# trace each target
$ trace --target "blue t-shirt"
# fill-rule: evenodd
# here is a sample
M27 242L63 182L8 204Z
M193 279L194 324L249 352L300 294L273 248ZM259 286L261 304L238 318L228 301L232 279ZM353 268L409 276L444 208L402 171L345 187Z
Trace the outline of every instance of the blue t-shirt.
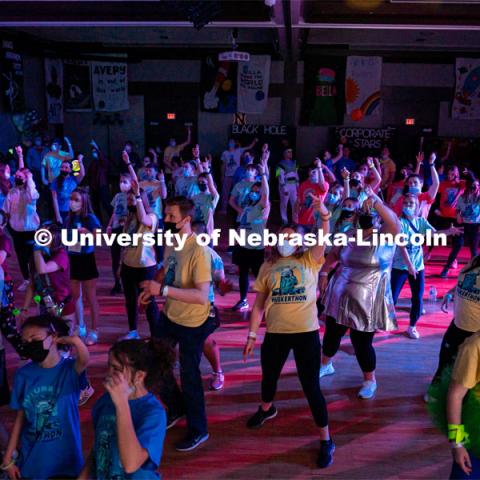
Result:
M62 359L54 368L42 368L39 364L32 362L19 369L15 376L10 408L24 411L25 417L20 439L21 446L19 459L17 463L24 478L46 479L55 476L78 476L83 466L83 461L78 404L80 390L79 377L74 367L75 359Z
M335 171L334 172L338 182L342 185L344 181L342 175L341 177L341 172L343 168L345 168L351 173L356 170L356 165L355 161L349 158L342 157L335 163L334 167Z
M51 186L51 190L57 192L57 197L58 207L60 212L68 212L70 208L70 198L73 191L78 187L78 181L74 176L70 175L65 178L60 188L58 184L58 177L52 182Z
M425 236L428 230L435 230L426 219L422 217L418 217L410 220L410 221L403 217L400 218L401 226L401 233L406 235L409 239L413 234L418 233ZM422 246L414 246L409 242L406 247L410 260L414 268L418 271L424 270L423 250ZM392 268L402 270L409 270L402 256L400 248L396 248Z
M137 438L141 446L147 450L149 458L135 473L127 474L121 464L117 438L116 421L116 410L109 394L105 393L96 403L93 408L92 415L95 432L95 440L93 450L93 478L100 480L115 479L159 479L160 475L156 471L160 465L166 428L166 415L163 407L154 395L150 393L140 398L133 400L128 400L133 424Z
M124 226L125 222L128 212L127 193L121 192L115 195L111 203L113 210L113 215L112 228L116 229Z
M100 229L101 227L100 221L98 219L95 215L90 213L85 217L83 218L76 214L72 216L67 225L68 231L67 239L72 241L72 230L82 227L86 228L90 233L95 233L95 229ZM88 254L94 252L94 244L90 245L87 245L80 248L79 245L67 247L69 255L83 255ZM80 236L80 232L78 235Z

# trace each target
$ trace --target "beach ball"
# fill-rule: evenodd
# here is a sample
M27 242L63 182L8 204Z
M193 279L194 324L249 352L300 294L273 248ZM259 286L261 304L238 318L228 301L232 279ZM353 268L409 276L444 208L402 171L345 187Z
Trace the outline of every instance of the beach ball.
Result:
M355 109L351 112L351 116L352 120L356 121L360 121L363 117L364 116L362 110L360 109Z

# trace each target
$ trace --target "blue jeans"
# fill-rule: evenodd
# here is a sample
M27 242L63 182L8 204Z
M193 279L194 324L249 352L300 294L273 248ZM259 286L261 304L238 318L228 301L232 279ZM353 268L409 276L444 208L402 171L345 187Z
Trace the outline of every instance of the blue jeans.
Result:
M205 339L215 330L214 318L210 317L199 327L187 327L179 325L169 320L162 311L152 332L152 336L165 339L173 345L179 344L180 375L182 390L181 392L172 373L164 379L160 392L160 396L167 408L169 416L185 413L189 432L194 436L207 434L207 422L203 387L200 369L199 367Z
M420 318L423 304L423 296L425 283L424 270L418 271L415 279L412 275L409 275L408 270L404 270L392 268L391 275L391 285L394 304L396 305L399 296L402 288L406 280L408 279L412 294L410 316L410 326L415 326L419 318Z
M472 480L480 480L480 458L474 456L470 450L468 451L472 466L472 471L470 475L465 474L457 463L453 462L450 478L452 480L461 480L465 479Z

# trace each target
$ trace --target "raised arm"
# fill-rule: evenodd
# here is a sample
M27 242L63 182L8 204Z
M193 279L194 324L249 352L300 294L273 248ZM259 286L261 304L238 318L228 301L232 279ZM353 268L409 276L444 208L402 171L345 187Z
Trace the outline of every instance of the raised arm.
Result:
M338 146L337 150L337 154L336 156L332 158L332 164L335 165L343 156L343 144L340 143Z
M328 189L328 184L329 183L325 182L325 178L323 172L323 166L321 160L317 157L315 160L315 164L317 168L319 180L319 186L320 190L323 194L327 193Z
M132 183L132 188L135 194L136 200L136 205L137 213L136 211L138 221L147 227L152 227L153 223L151 216L146 213L140 193L140 189L138 181L132 180L131 185Z
M380 174L375 165L374 161L372 157L368 157L367 162L367 164L369 168L373 173L375 178L373 182L370 185L373 191L376 192L380 186L382 179Z
M331 214L321 200L321 198L311 194L312 202L312 206L314 211L318 213L322 221L321 228L324 234L328 234L330 229L330 222ZM315 245L309 250L315 262L319 263L323 260L325 251L325 245Z
M438 173L435 167L435 163L436 155L435 153L430 154L429 163L431 174L432 180L432 184L429 189L428 192L431 199L434 200L438 192L439 187L440 183Z
M19 145L15 147L15 149L18 159L18 168L21 169L25 168L24 158L23 153L22 147Z
M83 158L85 157L81 154L79 154L77 159L79 163L80 169L79 173L76 178L78 183L81 183L85 176L85 168L83 162Z
M373 191L371 187L368 186L364 188L368 198L365 200L364 205L371 209L375 209L384 222L381 231L395 235L399 234L401 231L401 223L398 217L391 209L386 206L383 202Z
M416 156L416 167L414 172L416 175L420 175L420 169L423 163L424 159L424 152L419 152Z
M70 157L72 160L74 157L74 153L72 145L68 137L64 137L65 142L67 146Z
M182 150L188 145L191 143L191 127L187 127L187 137L186 141L180 144L179 147Z

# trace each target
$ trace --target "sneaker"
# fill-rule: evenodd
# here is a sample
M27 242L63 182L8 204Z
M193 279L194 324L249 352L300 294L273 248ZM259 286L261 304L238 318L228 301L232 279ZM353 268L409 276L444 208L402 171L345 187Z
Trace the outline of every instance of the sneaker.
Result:
M449 266L448 268L447 266L443 268L440 274L440 278L447 278L448 273L449 269Z
M219 371L221 372L212 372L209 388L211 390L217 391L220 390L224 387L224 376L223 371Z
M85 340L85 344L88 346L92 346L98 343L98 331L96 330L92 330L88 332L88 333Z
M335 370L333 366L333 362L330 362L326 365L321 365L320 369L320 373L319 378L321 378L325 376L332 375L335 373Z
M120 340L136 340L140 339L140 337L136 329L131 331L130 330L127 334L120 338Z
M235 304L232 308L233 311L246 311L249 309L249 305L247 301L248 300L241 300Z
M409 326L406 332L407 336L411 339L419 339L420 337L420 335L415 326Z
M111 290L110 293L110 295L114 296L115 294L119 294L123 293L121 284L119 283L115 283L115 284Z
M424 308L422 308L421 313L423 315L427 314L426 313L426 309Z
M320 450L317 459L317 468L326 468L333 464L333 454L335 450L335 445L332 439L328 440L329 441L323 440L320 443Z
M358 397L362 399L369 399L373 397L377 389L377 385L375 381L365 381L362 383L362 387L358 393Z
M266 421L272 419L277 416L278 411L273 404L268 411L264 412L260 406L257 411L247 422L247 427L252 429L256 428L260 428Z
M90 398L91 398L95 391L91 385L80 391L80 395L78 403L78 406L82 406L86 404Z
M87 329L85 325L80 325L76 327L74 331L76 335L83 339L87 336Z
M452 267L450 268L457 269L458 267L458 261L456 260L454 260L452 264Z
M428 393L427 391L423 396L423 401L426 403L428 403L432 400L429 394Z
M175 445L175 449L181 452L185 452L193 450L203 443L209 439L209 433L204 433L206 434L198 435L194 436L190 434L185 437L185 439L179 442Z
M185 413L176 413L178 414L167 415L167 423L166 430L170 429L171 428L177 424L181 419L185 417Z
M22 292L26 291L30 283L30 281L28 280L24 280L17 289L17 291Z

